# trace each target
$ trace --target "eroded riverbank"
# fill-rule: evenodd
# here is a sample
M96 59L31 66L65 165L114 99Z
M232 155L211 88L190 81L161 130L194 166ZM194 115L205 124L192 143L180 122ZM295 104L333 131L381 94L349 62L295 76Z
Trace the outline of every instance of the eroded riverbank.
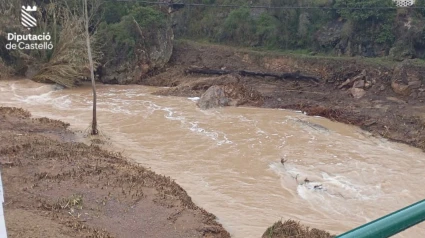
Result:
M154 77L143 79L140 83L146 85L171 87L169 89L159 90L158 95L182 96L187 97L201 96L210 86L214 85L243 87L260 95L254 98L244 98L243 92L236 92L237 95L229 95L237 98L239 105L246 106L300 110L312 116L322 116L338 122L357 126L377 136L425 149L425 77L425 66L421 63L416 61L399 63L381 59L322 57L294 55L282 55L277 53L248 51L224 46L202 44L191 42L178 42L175 47L171 62L165 72ZM295 78L277 79L270 77L241 77L232 75L220 76L196 74L186 74L184 70L194 67L238 72L242 70L261 72L269 72L277 74L292 72L298 72L316 77L319 81L303 80Z
M143 167L130 163L118 154L102 150L98 147L74 142L75 137L74 133L66 129L70 124L44 118L31 118L29 112L21 109L0 106L0 160L5 198L4 206L7 229L9 237L44 237L159 237L163 238L188 237L209 237L226 238L231 236L215 220L215 216L198 207L181 187L168 177L161 176Z

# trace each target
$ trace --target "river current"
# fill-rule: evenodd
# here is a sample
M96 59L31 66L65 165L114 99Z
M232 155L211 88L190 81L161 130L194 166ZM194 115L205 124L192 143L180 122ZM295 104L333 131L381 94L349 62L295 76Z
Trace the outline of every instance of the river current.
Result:
M216 215L220 223L236 238L260 237L267 228L280 219L296 219L306 225L338 234L375 219L425 198L424 178L425 170L425 154L418 149L374 137L358 128L330 121L324 118L307 116L299 112L257 108L231 107L202 111L196 105L197 98L164 97L152 95L158 88L139 86L98 85L98 121L100 131L111 143L110 149L121 152L135 162L176 180L188 193L197 205ZM12 106L27 109L35 116L62 120L71 124L71 130L84 131L90 126L92 98L91 88L87 86L63 91L52 85L45 85L26 80L0 82L0 106ZM425 237L425 225L421 224L402 233L396 237Z

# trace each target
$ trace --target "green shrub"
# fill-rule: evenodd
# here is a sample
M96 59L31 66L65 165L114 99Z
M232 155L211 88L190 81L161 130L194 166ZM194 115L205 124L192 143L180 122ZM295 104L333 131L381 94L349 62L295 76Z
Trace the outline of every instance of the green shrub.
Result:
M146 43L145 40L148 41L151 34L157 29L166 26L167 22L167 16L160 11L151 7L146 7L134 5L130 8L132 9L126 8L127 15L121 17L119 22L113 23L108 23L106 20L100 24L97 31L100 39L104 42L106 42L102 47L102 52L104 52L105 59L124 58L131 60L135 58L134 50L138 44L142 44ZM108 21L113 22L112 17ZM143 33L142 37L139 30Z
M278 43L278 41L277 43L278 25L279 23L277 19L270 15L266 13L262 13L256 23L256 35L258 38L259 45L269 47L267 48L276 47Z
M349 0L351 1L343 0L335 0L335 8L341 8L337 11L343 18L354 21L354 22L359 23L361 22L364 23L368 21L385 21L389 18L394 17L396 10L394 9L380 9L378 10L373 8L382 7L394 7L395 3L391 0Z
M255 22L251 15L250 9L245 7L240 8L232 11L226 19L223 26L222 36L221 40L225 41L243 45L249 45L253 41L255 34L256 29L255 28Z

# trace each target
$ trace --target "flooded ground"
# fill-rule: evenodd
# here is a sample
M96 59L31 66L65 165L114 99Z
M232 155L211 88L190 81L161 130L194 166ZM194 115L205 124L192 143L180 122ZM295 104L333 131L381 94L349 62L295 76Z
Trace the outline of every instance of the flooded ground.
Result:
M418 149L373 137L357 128L333 122L323 118L306 116L292 111L255 108L226 108L203 111L197 108L195 98L168 97L151 95L157 88L138 86L107 86L99 85L98 91L99 128L111 143L110 149L121 151L136 162L172 178L186 190L195 203L215 215L233 237L260 237L267 227L280 219L296 219L307 225L336 233L340 233L394 211L424 198L423 177L425 170L425 154ZM17 81L0 81L0 105L26 108L35 116L43 116L68 122L73 129L83 131L88 128L91 119L91 89L87 87L69 90L55 90L55 86L38 84L27 80ZM419 225L403 233L398 237L425 237L425 225ZM282 165L281 160L287 161Z

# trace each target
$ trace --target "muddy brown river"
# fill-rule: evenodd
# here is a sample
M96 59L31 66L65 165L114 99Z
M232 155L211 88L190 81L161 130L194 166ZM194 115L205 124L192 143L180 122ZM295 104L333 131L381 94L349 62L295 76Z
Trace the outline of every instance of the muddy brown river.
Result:
M157 172L174 178L188 193L196 204L215 214L227 230L236 238L260 237L267 227L281 219L296 219L307 225L336 233L343 232L425 198L424 178L425 170L425 154L418 149L374 137L358 128L337 123L318 117L309 117L293 111L252 108L225 108L203 111L196 107L196 98L163 97L150 94L158 88L139 86L114 86L98 85L98 118L101 132L111 143L110 149L123 152L125 156ZM88 129L91 119L91 88L85 87L69 90L57 90L54 86L40 84L27 80L14 81L0 81L0 106L12 106L25 108L35 116L43 116L68 122L74 130L84 131ZM402 233L396 237L425 237L425 225L421 224ZM281 164L281 157L288 162Z

